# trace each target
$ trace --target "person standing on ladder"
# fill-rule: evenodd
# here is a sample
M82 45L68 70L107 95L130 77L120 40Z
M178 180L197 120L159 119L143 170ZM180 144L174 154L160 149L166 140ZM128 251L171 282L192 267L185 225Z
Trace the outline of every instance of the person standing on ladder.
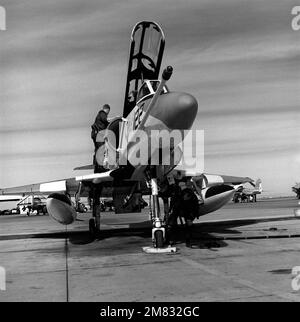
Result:
M105 145L104 139L102 142L97 142L97 135L102 131L104 131L107 127L109 123L107 119L108 115L110 111L110 107L108 104L104 104L101 110L99 111L95 120L91 127L92 128L91 133L91 137L93 141L94 145L94 154L93 158L94 172L97 173L106 171L103 166L103 163L97 161L96 156L97 151ZM103 156L104 158L104 153Z

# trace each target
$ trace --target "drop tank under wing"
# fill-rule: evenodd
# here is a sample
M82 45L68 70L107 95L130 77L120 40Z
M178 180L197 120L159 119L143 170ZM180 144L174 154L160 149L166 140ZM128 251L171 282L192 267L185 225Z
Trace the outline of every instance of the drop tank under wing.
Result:
M126 117L136 105L136 93L144 79L158 79L165 43L165 39L164 34L159 25L154 22L143 21L136 24L133 29L131 35L127 78L124 103L123 116Z

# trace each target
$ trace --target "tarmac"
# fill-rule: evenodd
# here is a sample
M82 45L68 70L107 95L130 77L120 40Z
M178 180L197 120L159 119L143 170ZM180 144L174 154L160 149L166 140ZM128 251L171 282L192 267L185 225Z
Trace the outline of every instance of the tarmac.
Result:
M184 230L179 228L176 254L147 254L141 251L143 246L151 246L151 227L148 220L148 208L139 214L130 214L118 215L111 213L104 213L102 217L102 237L98 240L91 240L87 231L90 213L80 214L78 219L72 226L64 227L45 215L27 217L22 215L0 216L0 264L6 271L6 290L0 290L0 301L59 301L63 302L84 301L198 301L300 301L300 290L292 289L292 268L300 265L300 221L294 214L294 210L299 208L298 200L290 198L260 200L256 203L235 204L231 203L218 211L196 220L193 235L193 248L185 247Z

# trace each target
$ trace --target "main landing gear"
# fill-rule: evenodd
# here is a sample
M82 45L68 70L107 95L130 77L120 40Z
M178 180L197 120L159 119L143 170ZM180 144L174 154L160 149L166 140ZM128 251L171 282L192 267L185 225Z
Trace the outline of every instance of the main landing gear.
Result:
M101 208L100 200L101 192L101 187L95 186L93 189L93 198L92 213L93 217L89 221L89 232L91 236L92 239L96 239L100 237L100 228Z
M159 203L158 194L158 189L157 178L153 175L150 180L151 190L151 201L152 206L151 217L153 226L152 231L152 239L153 247L143 247L143 251L147 253L169 253L176 252L176 247L164 247L166 242L166 230L164 226L163 220L161 219Z

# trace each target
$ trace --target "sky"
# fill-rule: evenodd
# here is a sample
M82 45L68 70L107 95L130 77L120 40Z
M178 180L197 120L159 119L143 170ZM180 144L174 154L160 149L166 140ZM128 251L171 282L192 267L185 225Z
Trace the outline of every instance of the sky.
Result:
M261 178L266 196L281 196L292 195L291 186L300 179L300 90L300 33L291 29L291 11L298 1L280 0L193 0L136 1L94 0L2 0L1 5L6 8L7 30L0 33L0 188L71 177L79 174L71 169L92 162L93 145L90 136L90 127L100 107L105 103L111 104L111 116L122 115L130 33L136 22L143 20L153 20L160 24L166 36L166 46L162 66L173 65L174 72L169 84L170 90L187 92L195 96L199 105L197 117L192 128L205 130L205 172Z

